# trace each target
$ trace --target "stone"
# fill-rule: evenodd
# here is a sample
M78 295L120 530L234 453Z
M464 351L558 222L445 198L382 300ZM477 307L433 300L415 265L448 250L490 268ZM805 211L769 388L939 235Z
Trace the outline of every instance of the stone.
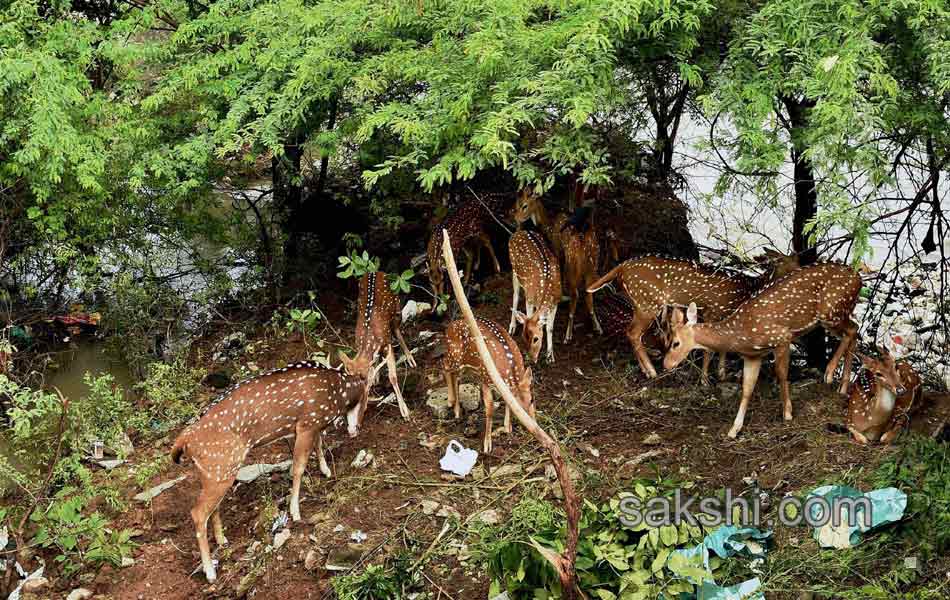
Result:
M135 562L134 558L128 557L122 557L120 565L123 568L127 568L133 566L134 566Z
M523 468L521 464L509 463L497 468L491 471L490 477L493 479L501 479L501 478L517 476L522 474Z
M487 525L495 525L501 522L501 518L497 510L489 509L477 513L474 518L477 521Z
M351 464L351 467L356 468L364 468L374 463L375 459L373 452L362 448L357 454Z
M23 593L39 594L48 588L50 584L49 580L45 577L33 577L23 582L21 589Z
M339 572L344 571L350 571L360 560L364 551L361 546L354 544L348 544L342 548L337 548L330 551L324 567L327 571Z
M308 571L313 569L316 565L319 557L315 549L310 549L307 553L304 560L304 566Z
M165 482L164 482L134 496L134 499L141 502L148 502L167 490L184 480L187 476L183 475L175 479Z
M66 600L86 600L93 597L93 593L91 590L84 588L77 588L72 591L68 596L67 594Z
M274 536L273 546L275 550L279 549L291 538L291 533L289 529L285 528L280 531Z
M427 394L426 404L433 412L436 417L440 419L446 419L454 417L453 408L449 405L448 394L448 388L444 386L439 388L430 389ZM480 386L472 383L464 383L459 386L459 398L462 408L467 412L472 412L477 410L481 404Z
M642 440L642 444L652 446L656 445L660 445L664 442L657 432L652 432L645 438Z

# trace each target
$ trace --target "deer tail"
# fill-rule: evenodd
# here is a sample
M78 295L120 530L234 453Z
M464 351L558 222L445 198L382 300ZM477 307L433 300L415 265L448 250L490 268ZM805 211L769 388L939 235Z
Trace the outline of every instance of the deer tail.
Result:
M177 439L171 451L171 457L172 461L176 464L180 464L181 458L186 450L186 443L183 436L180 435Z
M622 264L614 268L587 288L587 293L592 293L597 291L613 280L620 274L622 265Z

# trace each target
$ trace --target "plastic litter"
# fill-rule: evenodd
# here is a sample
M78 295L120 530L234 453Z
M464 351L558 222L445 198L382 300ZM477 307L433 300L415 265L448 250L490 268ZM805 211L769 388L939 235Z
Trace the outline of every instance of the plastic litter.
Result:
M292 465L292 460L287 460L279 463L271 464L257 464L247 465L239 469L236 478L239 481L246 483L252 482L261 476L269 474L278 471L288 471Z
M907 505L907 497L905 493L895 488L884 488L865 493L848 486L829 486L818 487L810 493L806 502L813 498L823 498L825 503L812 503L808 506L810 522L827 521L824 525L814 528L813 536L823 548L848 548L859 544L864 533L881 526L898 521L902 518ZM838 514L823 515L824 506L828 506L833 511L837 510ZM855 518L851 517L851 506L854 506ZM870 513L865 510L869 503Z
M445 454L440 460L440 466L442 470L451 472L457 476L464 477L470 473L477 461L478 453L476 450L466 448L455 440L451 440L447 446Z

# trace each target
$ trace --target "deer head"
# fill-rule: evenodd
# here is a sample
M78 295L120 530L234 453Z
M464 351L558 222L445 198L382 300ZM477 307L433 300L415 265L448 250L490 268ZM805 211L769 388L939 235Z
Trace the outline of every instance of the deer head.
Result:
M530 219L536 218L537 212L540 207L540 198L529 188L525 188L520 191L517 199L512 211L512 216L516 224L520 224Z
M755 257L755 261L770 270L770 279L774 280L778 279L787 274L800 268L799 258L797 254L785 254L766 247L761 255Z
M685 315L681 309L674 308L670 317L670 340L669 349L663 361L664 368L668 370L673 368L679 364L696 346L694 326L697 322L697 307L695 303L690 303Z
M874 379L876 384L882 386L889 391L899 396L906 392L905 388L897 367L895 359L884 345L878 345L879 359L875 359L865 355L858 355L864 368L871 374Z
M524 340L528 347L528 353L529 357L532 362L537 362L541 349L543 337L543 329L540 320L541 312L536 310L532 316L528 317L519 311L515 313L515 317L518 323L524 325Z

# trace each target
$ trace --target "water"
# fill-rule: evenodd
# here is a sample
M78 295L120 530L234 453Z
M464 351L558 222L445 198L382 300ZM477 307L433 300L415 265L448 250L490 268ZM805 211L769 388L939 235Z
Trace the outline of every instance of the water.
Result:
M57 361L61 366L46 378L45 387L50 390L57 389L67 398L79 398L88 394L89 389L83 380L87 372L93 375L106 374L112 375L116 384L128 393L134 384L135 380L126 364L109 356L104 345L93 339L82 338L70 343L69 347L57 354Z

